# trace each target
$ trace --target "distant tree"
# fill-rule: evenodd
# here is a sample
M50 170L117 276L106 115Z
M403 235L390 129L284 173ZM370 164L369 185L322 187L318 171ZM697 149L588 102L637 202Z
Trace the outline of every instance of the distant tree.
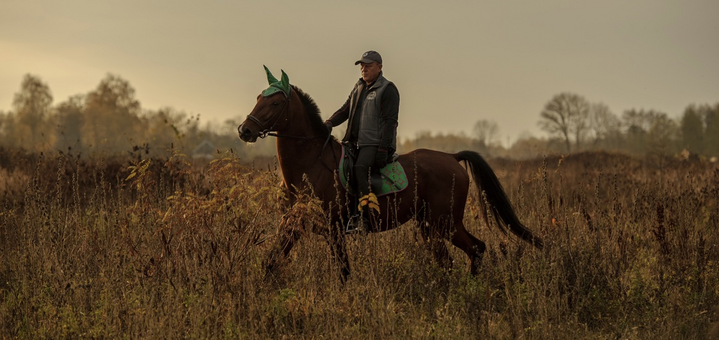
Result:
M562 150L565 146L565 140L560 137L550 138L548 139L535 137L530 134L523 133L511 146L506 152L504 156L517 159L529 159L543 156L551 154L557 154L562 152Z
M176 147L183 136L182 126L187 114L169 107L165 107L155 111L149 111L142 116L143 130L145 135L143 142L150 144L155 148L169 148L174 145Z
M444 134L440 133L436 135L431 134L429 131L421 131L415 134L417 138L408 140L398 146L399 152L406 152L420 148L425 148L448 152L455 152L472 148L473 140L464 133L454 134Z
M668 117L667 113L656 113L653 117L649 131L647 136L650 149L653 153L670 154L678 153L678 144L680 137L680 132L679 127L676 121Z
M0 112L0 145L7 146L17 146L17 142L12 134L15 129L15 118L14 113L10 112Z
M415 138L416 140L427 139L432 137L432 135L431 131L427 130L422 130L415 133Z
M701 114L695 105L690 105L685 110L681 120L682 147L687 149L688 151L699 154L703 153L704 143L704 128Z
M70 97L67 101L58 104L55 110L55 114L52 119L53 124L55 127L55 149L65 151L83 152L84 148L82 144L82 132L84 121L85 97L83 94Z
M25 146L33 150L40 147L37 143L43 139L49 137L46 121L45 119L49 114L53 98L49 88L40 78L26 74L22 82L20 92L15 94L13 104L17 121L16 127L12 132L17 139L28 143Z
M633 127L637 128L646 132L650 128L651 116L653 115L653 111L649 111L633 109L624 111L622 117L623 125L628 129Z
M187 147L198 145L200 143L206 138L208 133L208 129L204 129L200 127L200 114L195 115L190 115L189 117L183 116L181 140Z
M589 108L589 126L593 133L595 147L615 149L618 148L618 143L621 138L621 122L615 114L611 112L608 106L602 103L592 103Z
M678 148L680 136L679 124L673 120L665 113L653 110L640 110L632 109L624 112L622 117L624 125L626 128L626 141L625 150L637 155L642 155L648 152L667 154L666 153L678 152Z
M86 98L84 127L83 136L87 143L106 152L115 152L131 150L133 146L143 143L139 140L141 123L139 118L140 104L134 97L135 91L127 81L109 73L100 83L96 89L88 94Z
M499 128L496 122L489 120L483 119L478 121L474 124L473 133L473 137L479 141L482 145L486 146L490 146L494 144L498 141L499 135Z
M630 125L627 129L625 137L625 143L623 149L630 153L637 155L644 154L647 150L648 145L647 140L648 131L636 125Z
M705 121L706 127L704 137L704 150L707 155L712 156L719 156L719 103L716 103L710 110L705 117Z
M576 146L579 147L582 141L586 136L589 124L588 120L589 108L588 102L580 95L565 92L554 96L545 106L543 110L540 114L541 119L538 124L544 130L553 135L557 135L563 138L567 152L571 152L571 145L570 138L574 138Z
M658 114L658 113L652 110L643 110L632 109L624 111L622 118L623 125L626 129L625 136L625 144L624 149L631 153L638 155L646 153L648 150L648 133L654 119Z

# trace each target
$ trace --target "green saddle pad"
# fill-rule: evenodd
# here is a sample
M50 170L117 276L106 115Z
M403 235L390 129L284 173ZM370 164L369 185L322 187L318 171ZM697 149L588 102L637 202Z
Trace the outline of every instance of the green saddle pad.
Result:
M371 180L372 191L377 196L381 196L402 191L408 187L408 180L405 172L399 161L394 161L380 170L380 175L373 174ZM339 163L339 175L341 184L350 194L354 194L354 189L350 187L348 179L351 167L350 162L350 157L346 151L346 145L342 146L342 156Z

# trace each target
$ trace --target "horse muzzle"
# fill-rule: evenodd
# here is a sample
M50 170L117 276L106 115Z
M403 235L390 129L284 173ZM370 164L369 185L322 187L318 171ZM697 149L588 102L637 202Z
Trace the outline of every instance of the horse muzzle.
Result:
M259 135L259 133L254 131L248 127L247 127L245 123L243 123L238 127L238 131L239 137L242 141L252 143L256 142L257 139Z

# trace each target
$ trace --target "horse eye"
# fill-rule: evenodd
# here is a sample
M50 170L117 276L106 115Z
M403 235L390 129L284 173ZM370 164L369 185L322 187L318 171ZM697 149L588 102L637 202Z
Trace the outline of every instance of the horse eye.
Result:
M279 102L278 101L274 101L273 100L272 105L275 106L279 105Z

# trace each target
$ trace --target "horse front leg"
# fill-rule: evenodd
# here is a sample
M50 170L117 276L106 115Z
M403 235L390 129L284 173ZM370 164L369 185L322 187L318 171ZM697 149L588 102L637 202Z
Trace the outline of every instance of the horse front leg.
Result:
M331 229L327 239L331 250L332 262L339 265L340 273L340 280L343 286L345 284L350 274L350 265L346 247L346 243L343 231L339 222L335 223L332 223L330 227Z
M266 278L273 274L278 262L287 258L289 253L295 244L300 238L302 234L301 230L290 224L290 220L287 217L283 218L279 228L279 236L277 241L274 245L269 253L268 257L264 260L263 265L265 269L265 278Z

